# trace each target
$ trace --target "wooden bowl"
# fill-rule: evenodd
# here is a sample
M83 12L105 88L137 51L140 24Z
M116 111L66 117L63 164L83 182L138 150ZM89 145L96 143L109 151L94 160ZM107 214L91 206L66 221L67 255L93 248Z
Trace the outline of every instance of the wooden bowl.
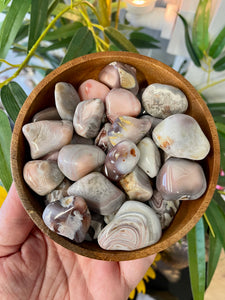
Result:
M142 55L125 52L107 52L92 54L77 58L61 66L53 71L40 82L34 89L25 102L20 112L16 122L13 134L11 148L11 162L13 177L18 193L26 211L37 226L54 241L64 247L81 255L97 259L115 261L129 260L144 257L163 250L176 242L189 232L202 216L207 208L213 195L216 185L219 173L220 159L219 144L217 132L213 119L205 103L193 86L178 73L168 66L154 59ZM172 85L182 90L187 96L189 103L189 107L187 113L196 119L210 142L211 148L209 155L201 162L205 172L208 184L207 190L200 199L192 201L183 201L174 219L169 228L165 230L159 242L151 246L141 249L133 251L108 251L101 249L95 242L85 242L77 244L49 230L42 221L42 214L44 207L42 199L38 196L28 187L23 178L23 167L30 158L29 149L21 130L23 125L30 122L34 114L45 108L54 105L54 88L56 83L60 81L70 82L76 89L85 80L90 78L94 79L98 79L98 75L101 69L112 61L117 61L124 62L133 66L137 69L137 77L141 88L153 83L159 83Z

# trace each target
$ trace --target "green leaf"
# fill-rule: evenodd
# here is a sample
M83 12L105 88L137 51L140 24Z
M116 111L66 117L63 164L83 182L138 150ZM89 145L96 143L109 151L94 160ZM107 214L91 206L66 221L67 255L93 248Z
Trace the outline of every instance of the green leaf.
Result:
M24 91L17 82L11 82L7 85L2 87L4 88L1 89L1 96L2 102L5 108L11 119L15 122L18 114L23 104L27 97L26 93Z
M121 33L119 31L112 27L106 27L104 31L106 35L116 47L117 47L121 50L126 51L137 53L138 53L138 51L134 45Z
M74 23L64 25L52 31L48 32L44 39L49 41L63 39L70 37L72 37L77 29L81 27L83 27L82 23L78 22L74 22Z
M225 124L219 123L215 123L216 127L217 127L217 131L225 138Z
M6 190L9 191L9 189L12 183L12 179L10 165L10 152L11 134L12 136L10 124L8 118L5 113L1 110L0 111L0 179Z
M213 69L218 72L223 71L225 70L225 56L224 56L218 60L213 66Z
M31 0L31 5L30 24L29 32L28 47L28 51L30 50L37 40L41 34L46 24L47 19L48 5L49 0Z
M87 27L82 27L78 29L74 35L68 47L68 49L65 55L60 64L62 64L70 60L83 55L90 53L93 49L95 44L94 39L92 34Z
M57 49L69 47L68 46L71 41L71 38L65 38L67 39L63 39L59 41L55 42L51 45L47 47L39 47L39 50L38 51L40 54L45 53L49 51L55 50Z
M188 24L184 17L179 14L178 15L181 19L183 23L185 30L185 41L188 52L193 62L196 66L200 67L201 65L199 58L192 44L189 33L188 28Z
M192 40L195 50L199 48L202 53L208 49L209 45L209 35L208 30L210 18L211 0L200 0L195 14L192 30Z
M11 0L2 0L4 1L0 1L0 12L2 12L6 6L7 6L10 1Z
M221 243L218 237L216 235L214 238L211 232L209 234L209 255L207 267L207 287L209 286L212 278L216 269L220 255L222 247Z
M225 154L224 156L225 152L225 137L218 132L218 135L220 143L220 154L221 152L220 159L221 169L224 170L225 170Z
M187 234L188 246L189 269L191 284L192 292L194 300L203 300L204 298L205 286L205 236L203 219L201 218L200 220L192 230Z
M225 108L225 103L208 103L208 106L210 110L219 110L223 111L224 114Z
M23 24L20 28L18 32L14 41L14 43L17 43L28 36L29 24Z
M214 193L213 198L214 200L217 204L222 210L225 215L225 202L220 194L218 190L217 189Z
M141 32L132 32L130 35L129 39L135 47L140 48L159 48L159 46L154 43L156 43L160 42L159 41L149 35L146 34Z
M214 200L213 198L206 212L207 217L209 221L212 226L213 230L215 234L219 239L224 249L225 249L225 226L222 225L225 224L225 215L223 211Z
M20 28L26 13L27 13L30 6L31 0L13 0L11 5L2 25L0 32L0 56L1 58L5 58L17 34Z
M218 185L223 186L225 187L225 176L219 176L218 183Z
M224 48L225 44L225 25L218 35L212 44L209 50L209 55L213 58L215 59L216 58L219 56Z

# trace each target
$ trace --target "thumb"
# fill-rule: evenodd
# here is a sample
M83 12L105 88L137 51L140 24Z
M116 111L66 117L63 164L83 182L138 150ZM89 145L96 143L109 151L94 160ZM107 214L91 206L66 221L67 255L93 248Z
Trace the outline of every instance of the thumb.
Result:
M21 245L26 239L34 225L34 224L25 211L20 200L15 187L14 183L13 183L7 196L0 210L0 257L6 256L16 252L20 247Z

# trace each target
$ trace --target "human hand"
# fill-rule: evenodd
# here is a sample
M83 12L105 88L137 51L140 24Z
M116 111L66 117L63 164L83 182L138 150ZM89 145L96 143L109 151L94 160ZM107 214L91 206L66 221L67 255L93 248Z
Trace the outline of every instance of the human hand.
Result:
M13 184L4 203L0 210L0 299L5 300L18 299L16 300L50 299L103 300L123 300L127 299L131 290L135 288L153 261L155 256L151 256L133 261L113 262L101 261L81 256L70 251L57 244L40 231L34 224L25 211L23 207Z

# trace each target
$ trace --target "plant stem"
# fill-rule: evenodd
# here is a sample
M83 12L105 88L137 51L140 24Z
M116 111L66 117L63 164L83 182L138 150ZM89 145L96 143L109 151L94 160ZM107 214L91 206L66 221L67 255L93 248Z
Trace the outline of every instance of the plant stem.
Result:
M55 24L58 19L64 14L68 11L71 10L71 5L68 5L67 7L60 12L55 17L48 25L37 40L22 63L19 66L18 64L18 68L14 74L6 80L1 83L0 84L0 88L1 88L19 75L21 71L27 64L31 58L34 54L34 53L37 49L39 45L44 38L48 32ZM93 6L87 1L79 1L72 5L72 9L73 8L80 5L85 4L92 8L93 9ZM94 11L97 13L95 10L94 8Z
M206 213L204 213L204 217L208 225L213 237L215 238L215 234L210 222L209 221L207 217Z
M16 68L20 66L20 64L12 64L4 59L0 59L0 62L4 63L14 68Z
M223 82L225 82L225 77L224 79L220 79L222 80L215 81L210 84L208 84L200 89L198 89L198 92L201 93L205 90L209 88L214 86Z
M119 0L118 0L117 4L117 8L115 22L115 27L117 30L119 21L120 5L121 1Z

